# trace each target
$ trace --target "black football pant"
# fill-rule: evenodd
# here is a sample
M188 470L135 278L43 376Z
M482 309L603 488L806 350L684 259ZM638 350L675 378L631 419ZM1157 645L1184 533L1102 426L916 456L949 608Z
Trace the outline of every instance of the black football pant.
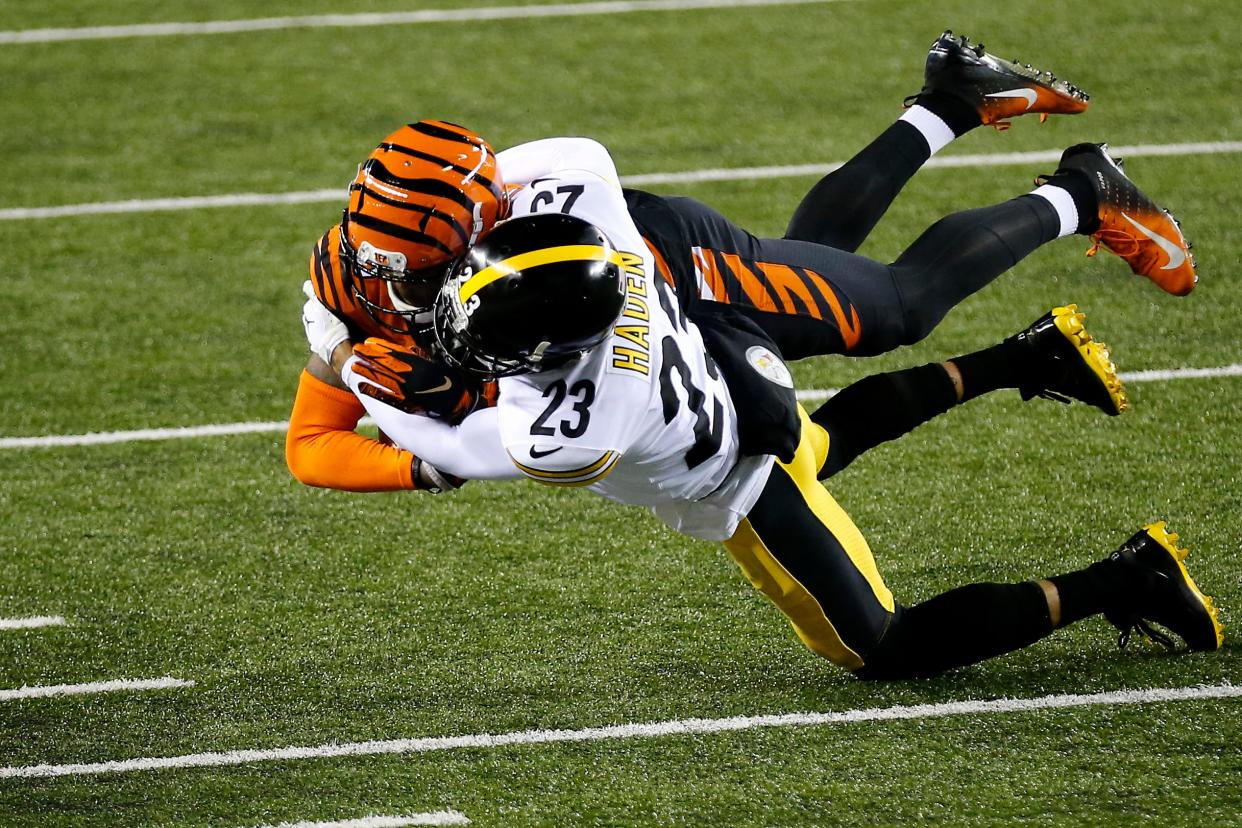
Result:
M821 179L801 201L783 239L757 238L701 202L685 197L661 197L633 190L626 191L630 213L654 254L663 276L672 282L683 302L710 301L727 303L756 321L790 360L825 354L876 355L923 339L959 303L1060 233L1060 217L1045 199L1027 194L999 204L951 214L933 224L891 264L853 254L927 155L911 148L906 124L898 122L844 166Z
M992 206L951 214L932 225L892 263L887 264L849 252L799 239L760 239L743 230L706 205L682 196L661 199L682 225L682 239L669 246L640 221L639 228L660 257L680 296L728 304L757 322L778 346L786 360L825 354L875 355L924 339L954 306L987 284L1043 244L1058 237L1060 220L1049 202L1037 196L1026 195Z

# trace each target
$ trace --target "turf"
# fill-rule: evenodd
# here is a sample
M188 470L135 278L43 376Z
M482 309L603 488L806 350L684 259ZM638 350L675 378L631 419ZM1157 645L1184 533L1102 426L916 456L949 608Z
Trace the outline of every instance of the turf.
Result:
M1242 656L1230 639L1218 654L1117 651L1113 629L1093 618L1020 653L926 682L858 683L809 653L718 547L677 537L643 512L529 484L471 484L452 496L355 495L306 489L289 478L278 433L103 446L0 450L0 617L64 614L67 627L0 632L0 688L169 675L196 681L193 690L0 702L0 766L81 762L235 749L913 704L1240 681ZM912 4L864 1L807 6L0 46L0 209L122 199L342 188L360 158L399 122L437 116L473 125L500 146L553 134L591 134L611 147L622 174L843 160L884 127L918 83L925 46L946 24L1067 76L1094 94L1085 116L968 135L949 154L1051 150L1086 139L1135 144L1238 140L1241 11L1220 3L1074 2ZM1233 825L1242 813L1242 704L1221 700L891 722L38 780L0 779L0 825L247 826L455 808L479 825L846 824ZM340 205L314 204L0 222L0 437L284 419L306 351L297 320L306 255ZM1232 624L1242 595L1241 381L1220 377L1131 384L1135 409L1119 419L1005 393L978 401L862 458L830 487L869 538L884 576L902 601L916 601L963 582L1049 575L1091 562L1148 520L1167 517L1192 550L1189 566ZM800 387L820 388L988 345L1062 302L1078 302L1126 371L1242 363L1237 155L1132 158L1126 169L1177 213L1196 245L1203 282L1190 298L1167 298L1112 258L1083 259L1079 239L1052 244L958 308L924 344L879 359L814 359L794 367ZM890 259L939 215L1023 193L1039 166L922 171L862 251ZM222 19L256 15L248 3L52 3L35 19L14 4L0 10L0 29ZM698 196L760 234L777 234L812 178L655 187ZM263 16L345 11L317 1L265 4ZM401 3L366 3L348 11L402 11Z

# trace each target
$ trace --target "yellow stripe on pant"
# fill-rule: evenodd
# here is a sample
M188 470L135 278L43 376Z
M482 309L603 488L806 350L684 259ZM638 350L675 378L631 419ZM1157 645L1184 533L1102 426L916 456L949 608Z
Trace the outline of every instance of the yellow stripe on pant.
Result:
M847 514L819 482L816 475L827 457L828 434L799 408L802 438L791 463L777 463L758 503L725 546L749 580L787 616L804 643L815 652L848 669L857 669L865 663L857 649L877 643L894 611L894 599L878 571L867 542Z

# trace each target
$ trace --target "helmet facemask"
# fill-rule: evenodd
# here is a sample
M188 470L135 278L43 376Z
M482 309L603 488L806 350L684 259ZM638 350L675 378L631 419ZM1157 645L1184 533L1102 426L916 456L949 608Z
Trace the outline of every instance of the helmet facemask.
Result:
M381 250L365 240L356 251L348 240L348 211L345 212L340 237L340 258L346 271L346 280L355 298L377 324L393 332L405 334L420 334L429 330L432 322L432 308L437 293L452 267L452 260L417 270L406 268L406 256L398 251ZM365 281L373 279L383 281L391 307L374 302L366 296Z

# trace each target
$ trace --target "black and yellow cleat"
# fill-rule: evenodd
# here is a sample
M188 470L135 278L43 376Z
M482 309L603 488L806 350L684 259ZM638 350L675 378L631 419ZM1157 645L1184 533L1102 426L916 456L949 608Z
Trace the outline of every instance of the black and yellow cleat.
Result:
M1088 107L1089 96L1076 86L1058 78L1053 74L1016 61L1006 61L986 52L982 44L972 44L968 38L946 30L932 45L926 59L924 87L919 94L944 92L974 107L983 124L1002 130L1010 128L1009 119L1026 114L1039 114L1041 122L1050 114L1078 114ZM906 98L907 107L915 101L917 95Z
M1073 399L1092 405L1113 417L1129 409L1128 397L1108 348L1104 343L1094 340L1084 327L1085 314L1078 311L1076 304L1055 308L1009 340L1020 349L1028 377L1018 387L1024 400L1039 396L1066 403Z
M1146 526L1110 555L1109 560L1127 568L1126 575L1135 585L1124 606L1105 612L1105 618L1121 630L1119 645L1125 647L1135 629L1172 650L1175 645L1170 638L1152 627L1151 623L1160 625L1183 639L1190 650L1213 651L1223 646L1224 632L1212 599L1201 592L1189 574L1184 563L1189 550L1177 545L1179 535L1169 532L1163 520Z

